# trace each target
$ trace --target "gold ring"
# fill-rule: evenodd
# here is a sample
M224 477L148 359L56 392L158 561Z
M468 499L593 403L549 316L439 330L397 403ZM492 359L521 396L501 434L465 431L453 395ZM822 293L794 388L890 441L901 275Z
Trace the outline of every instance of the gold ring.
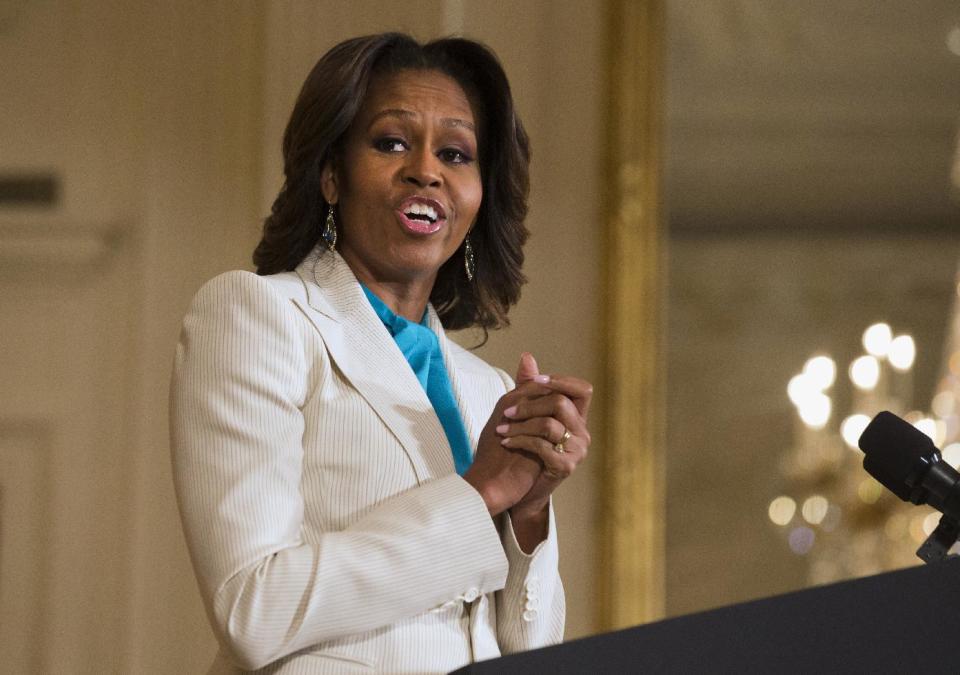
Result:
M554 445L553 449L558 453L566 453L565 444L571 437L571 433L565 429L564 433L560 441Z

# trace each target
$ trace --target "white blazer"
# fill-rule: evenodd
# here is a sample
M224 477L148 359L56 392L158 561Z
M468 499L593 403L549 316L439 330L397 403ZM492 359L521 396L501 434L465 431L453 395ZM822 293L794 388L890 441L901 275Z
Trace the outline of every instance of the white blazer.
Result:
M171 392L171 431L174 480L186 538L208 615L222 648L210 672L329 673L378 672L405 673L447 672L473 661L561 641L565 603L557 569L557 541L552 509L548 537L531 556L520 551L507 517L493 521L478 493L456 474L448 441L422 386L364 295L349 266L338 255L317 249L293 272L263 277L235 270L217 277L200 288L187 314L177 350ZM429 326L437 333L455 397L473 447L498 398L514 386L509 377L447 339L434 309L429 307Z

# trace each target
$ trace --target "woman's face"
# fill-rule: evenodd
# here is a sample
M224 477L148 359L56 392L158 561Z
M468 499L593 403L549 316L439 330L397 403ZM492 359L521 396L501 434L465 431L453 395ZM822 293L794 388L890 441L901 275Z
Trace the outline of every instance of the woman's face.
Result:
M458 249L475 220L481 202L482 188L478 157L477 122L469 99L455 80L436 70L406 70L374 79L363 104L346 137L345 146L337 165L323 168L322 187L326 201L336 205L339 218L338 249L360 280L368 284L415 283L431 288L440 267Z

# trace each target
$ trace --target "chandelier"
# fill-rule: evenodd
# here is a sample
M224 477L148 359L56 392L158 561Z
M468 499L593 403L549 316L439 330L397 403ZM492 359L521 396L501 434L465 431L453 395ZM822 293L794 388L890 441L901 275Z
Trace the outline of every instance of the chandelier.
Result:
M862 469L862 457L856 442L874 414L886 409L900 416L931 437L943 451L944 459L956 468L960 462L960 443L954 442L958 434L956 408L960 386L960 350L953 355L951 375L946 376L933 400L932 414L913 409L913 370L917 345L909 334L895 335L888 323L875 323L864 331L862 341L864 353L852 360L845 374L851 393L850 408L844 416L835 413L835 389L839 389L836 361L826 354L813 355L787 385L787 393L796 410L792 448L781 459L782 492L769 502L767 516L795 555L808 557L808 583L819 584L876 573L919 563L914 551L937 525L940 513L904 503L886 490ZM954 327L960 337L960 317Z

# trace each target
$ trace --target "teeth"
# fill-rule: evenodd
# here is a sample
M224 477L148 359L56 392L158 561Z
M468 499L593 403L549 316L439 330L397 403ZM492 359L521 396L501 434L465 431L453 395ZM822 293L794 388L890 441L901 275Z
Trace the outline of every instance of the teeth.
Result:
M417 202L415 202L410 205L406 211L407 215L416 215L425 216L432 221L436 221L438 218L437 212L432 206Z

